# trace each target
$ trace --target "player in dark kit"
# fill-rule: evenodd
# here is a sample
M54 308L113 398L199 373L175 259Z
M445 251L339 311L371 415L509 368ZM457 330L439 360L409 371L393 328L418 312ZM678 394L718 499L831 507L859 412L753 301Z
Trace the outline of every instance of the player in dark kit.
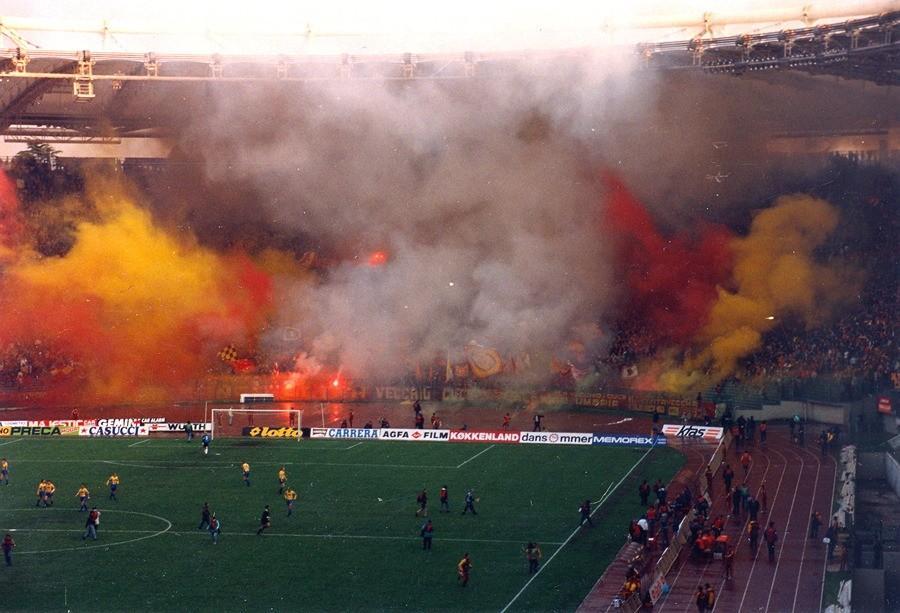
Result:
M579 527L583 526L586 521L589 526L594 526L591 517L591 506L590 501L586 499L579 507L580 515L581 515L580 520Z
M427 492L423 489L417 496L416 500L419 507L415 514L416 517L423 516L427 516Z
M462 559L457 563L458 582L462 587L466 587L469 579L470 571L472 564L468 553L465 553Z
M465 497L465 506L462 514L465 515L467 511L471 510L473 515L478 515L474 507L475 498L473 493L471 489L467 491Z
M260 526L256 534L261 535L267 528L271 527L271 522L269 506L266 505L261 515L260 520Z
M210 526L211 512L209 507L208 502L204 502L201 511L201 521L198 527L198 530L201 530Z
M433 525L430 519L422 526L420 533L423 539L423 550L431 550L432 546L433 532L434 530Z
M440 490L439 496L440 504L440 508L441 512L449 512L448 489L445 484Z

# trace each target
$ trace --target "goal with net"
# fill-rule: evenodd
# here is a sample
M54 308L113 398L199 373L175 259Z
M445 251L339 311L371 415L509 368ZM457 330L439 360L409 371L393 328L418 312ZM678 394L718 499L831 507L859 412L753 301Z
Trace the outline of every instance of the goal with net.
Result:
M211 438L222 437L281 438L301 440L302 436L302 421L303 411L291 408L250 408L230 406L226 408L211 408Z

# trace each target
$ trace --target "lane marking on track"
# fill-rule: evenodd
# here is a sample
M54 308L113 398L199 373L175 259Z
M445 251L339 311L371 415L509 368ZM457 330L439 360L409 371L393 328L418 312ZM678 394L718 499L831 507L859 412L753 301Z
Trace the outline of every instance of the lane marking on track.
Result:
M157 537L165 534L170 531L173 525L171 521L166 518L153 514L140 512L111 509L104 509L101 513L119 513L149 517L166 523L166 527L161 530L148 533L139 531L145 535L135 538L116 542L46 550L17 551L16 555L24 555L52 553L114 547L132 543ZM51 511L78 513L75 509L40 509L33 507L31 508L8 509L7 511ZM16 529L17 533L27 531L24 529ZM85 532L79 529L72 532ZM102 534L102 529L97 534Z
M785 522L783 530L783 538L780 539L782 543L778 551L776 564L765 608L765 611L768 611L782 558L789 531L790 521L796 505L796 499L800 484L803 482L803 470L805 463L800 454L796 454L800 462L800 468L794 493L789 510L788 518ZM801 536L805 539L806 533L804 529Z
M758 560L761 554L761 547L765 545L764 531L761 530L761 540L755 553L754 551L754 558L747 579L738 610L739 611L743 610L743 606L750 586L752 582L752 577ZM780 455L784 463L779 482L769 508L769 514L767 514L767 521L772 521L771 517L775 507L775 504L778 498L785 474L786 474L789 464L785 455L773 448L771 452Z
M462 467L466 464L495 447L495 445L493 444L488 447L480 451L461 463L454 468L458 469Z
M0 443L0 447L1 446L9 445L26 439L23 438L19 438L13 440Z
M836 483L838 476L838 463L832 455L830 459L834 466L834 473L831 485L832 494L831 499L831 504L829 508L828 525L831 526L832 518L835 517L834 501L836 493ZM822 603L824 595L824 590L828 563L827 546L826 547L826 554L823 564L821 585L819 602Z
M545 563L540 566L535 574L533 574L525 584L513 597L499 613L505 613L527 589L531 584L541 573L566 546L583 527L578 526L553 553ZM607 496L603 498L594 510L590 513L589 518L593 516L621 485L634 471L653 450L655 447L651 446L634 464L629 470L609 492Z
M797 569L796 589L792 605L791 613L796 612L797 601L802 574L802 568L804 563L807 546L810 539L806 538L809 532L804 532L804 540L801 555L800 562ZM816 475L810 500L809 514L811 518L815 504L816 494L820 475L821 462L817 457L817 462ZM815 457L815 455L808 451L804 447L803 451Z

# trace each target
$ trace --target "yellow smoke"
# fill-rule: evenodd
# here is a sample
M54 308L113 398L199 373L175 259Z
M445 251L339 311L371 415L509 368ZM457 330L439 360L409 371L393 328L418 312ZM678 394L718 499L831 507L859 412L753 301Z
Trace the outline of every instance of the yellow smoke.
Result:
M177 386L193 384L203 375L210 356L226 342L241 341L254 337L267 313L269 277L244 257L219 255L197 244L193 237L176 234L156 225L148 212L138 207L127 189L118 184L95 180L88 195L95 213L90 220L72 221L74 243L64 257L41 257L26 253L7 272L1 291L14 292L17 298L1 305L6 313L0 316L0 340L20 341L14 338L3 338L15 330L48 340L60 354L77 358L90 398L120 400L127 398L156 399L183 393Z
M695 340L696 353L660 376L661 385L672 391L685 392L716 382L734 372L739 360L757 350L761 345L763 334L773 328L783 316L796 316L808 324L820 323L828 318L835 307L856 291L854 280L837 269L816 261L814 252L837 227L839 216L837 210L826 202L806 195L780 197L772 207L757 214L746 237L733 240L731 246L736 261L732 275L733 290L720 288L707 322Z

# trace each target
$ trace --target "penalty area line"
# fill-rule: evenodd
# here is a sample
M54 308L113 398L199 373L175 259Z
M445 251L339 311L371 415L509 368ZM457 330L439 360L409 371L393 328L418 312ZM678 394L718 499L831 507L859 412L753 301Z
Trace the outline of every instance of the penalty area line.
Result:
M23 438L20 438L0 443L0 446L9 445L26 439Z
M466 464L495 447L495 445L493 444L488 447L475 454L455 467L458 469L462 467Z
M553 553L547 561L539 567L537 571L501 610L500 613L505 613L518 599L541 573L578 533L583 529L579 525ZM629 470L608 492L595 508L591 512L589 517L592 517L596 513L618 488L634 471L653 450L656 446L651 446L634 464Z
M150 439L148 438L144 440L129 444L128 447L135 447L146 443L150 441Z

